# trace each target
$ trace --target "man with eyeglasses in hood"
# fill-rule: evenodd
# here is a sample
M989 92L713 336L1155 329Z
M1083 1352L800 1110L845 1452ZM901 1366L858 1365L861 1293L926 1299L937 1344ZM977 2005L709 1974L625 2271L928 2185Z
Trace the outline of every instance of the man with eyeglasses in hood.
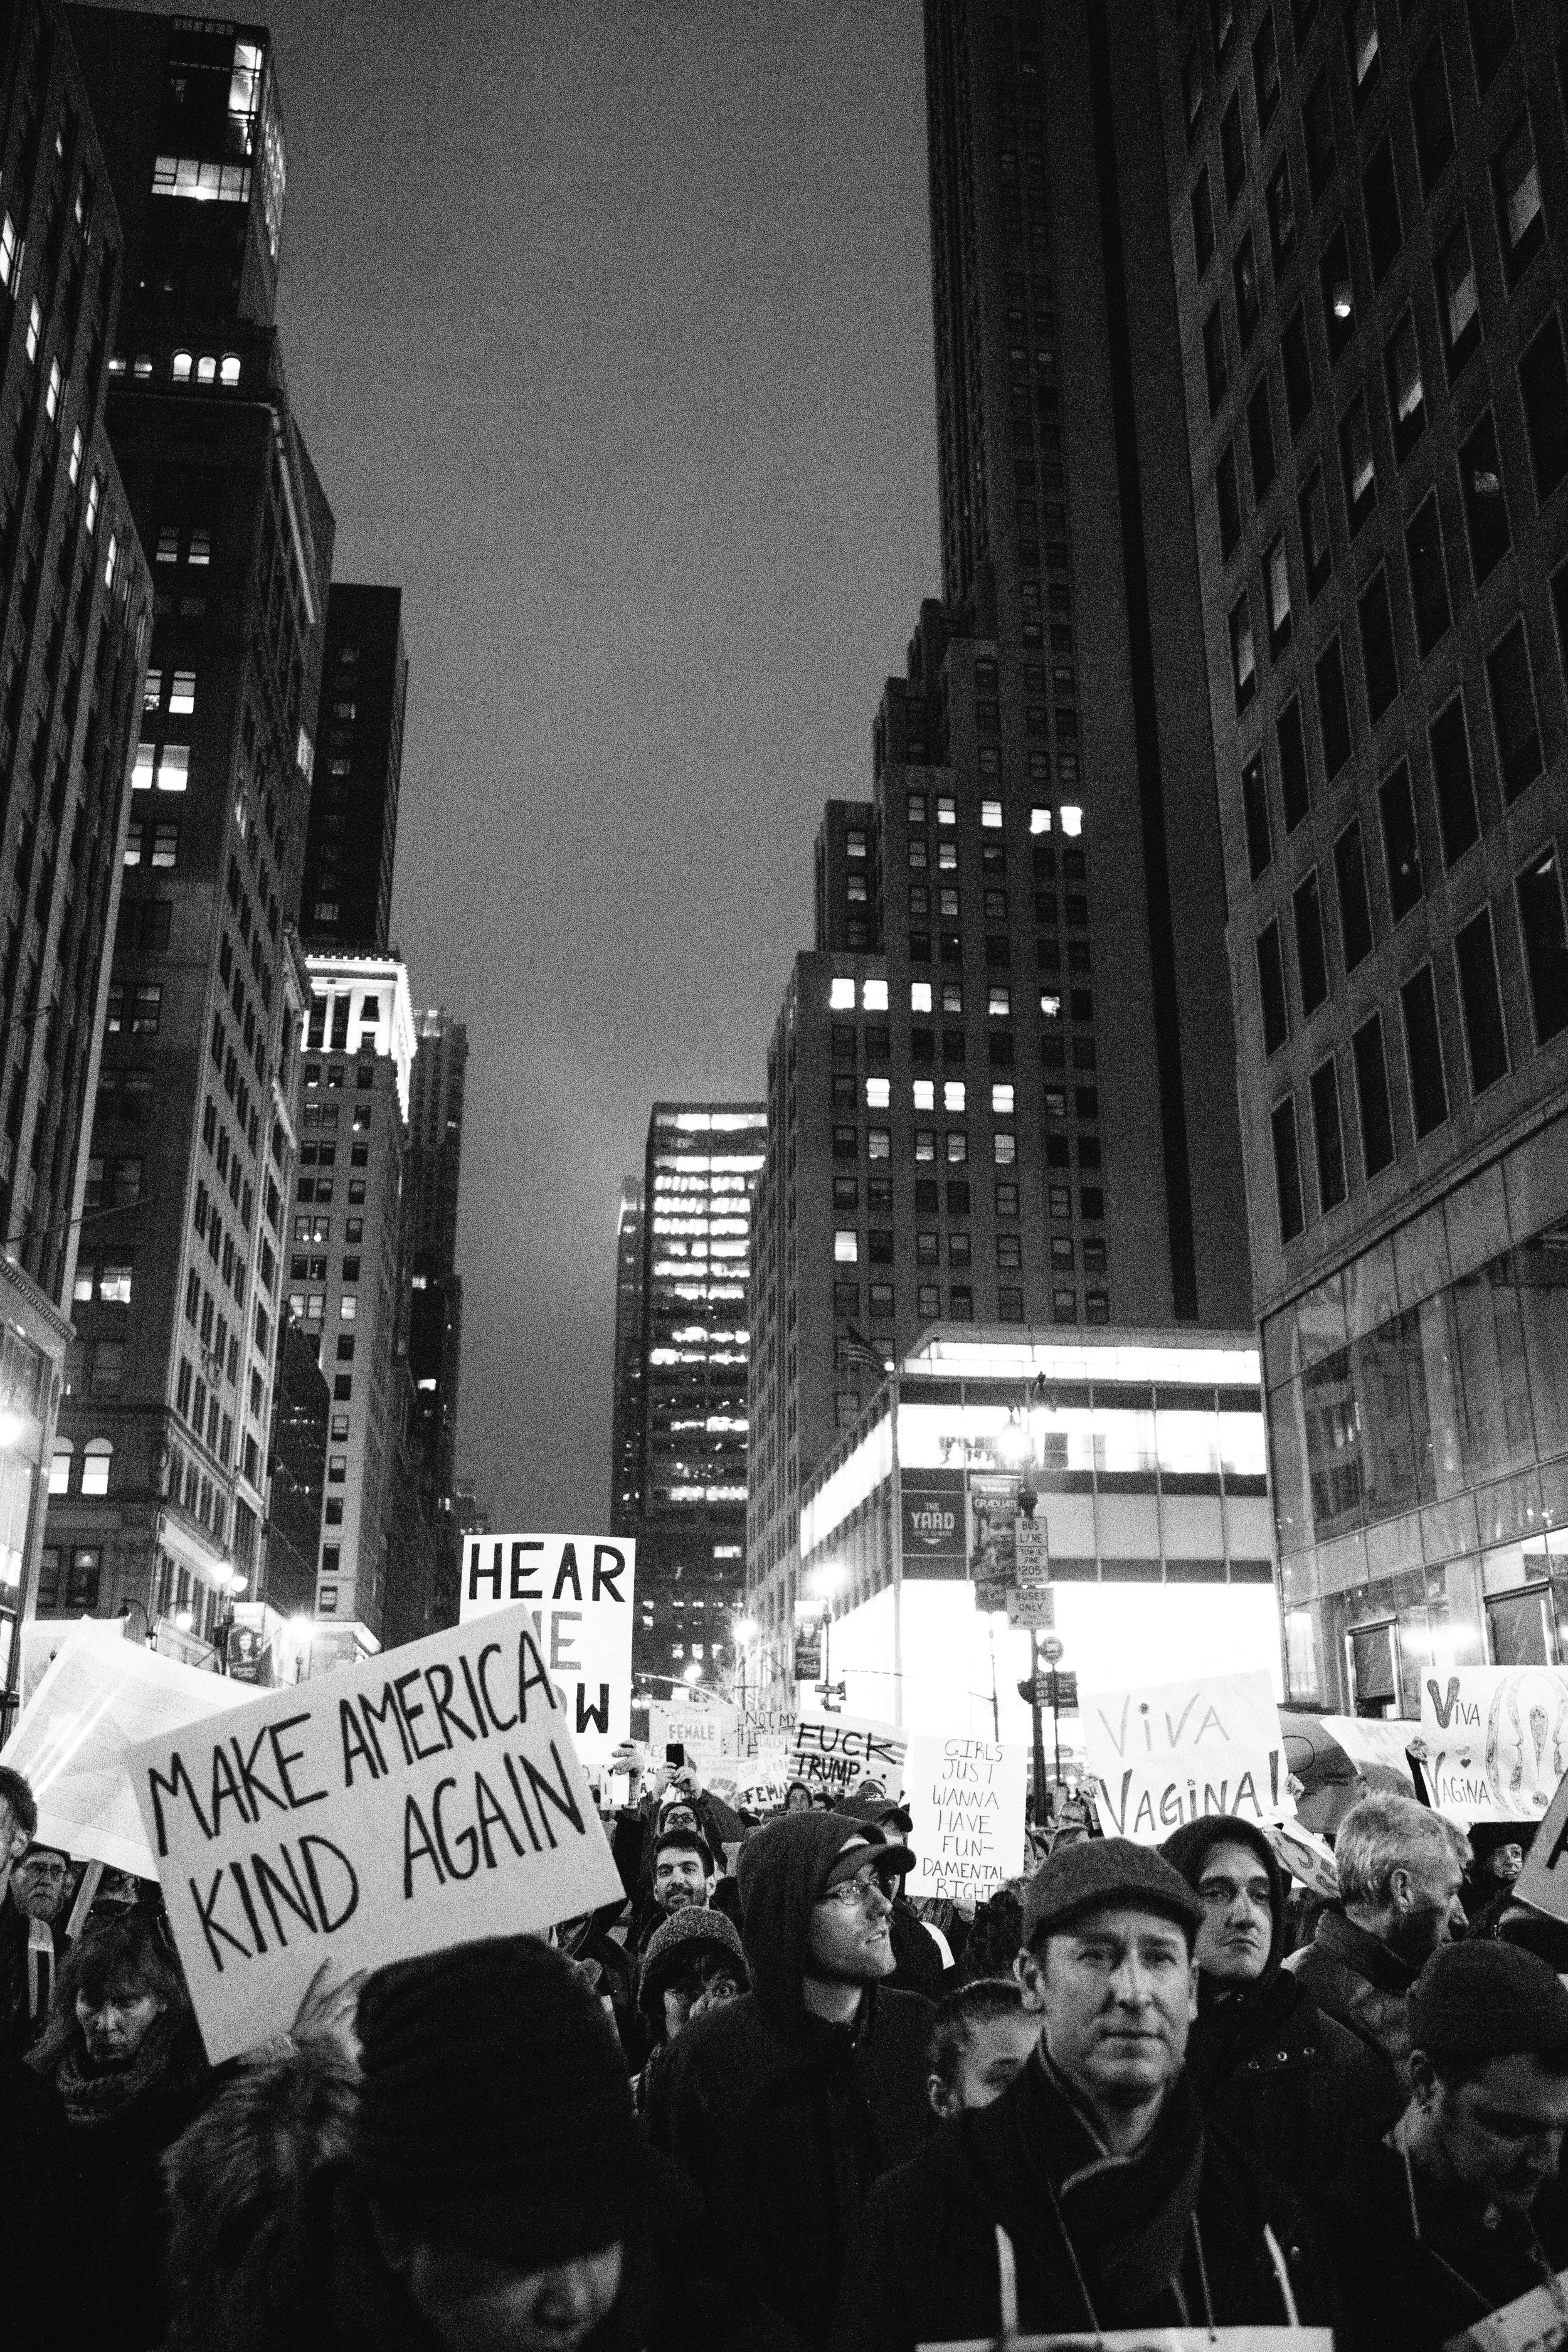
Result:
M889 1929L894 1885L914 1860L907 1846L889 1844L879 1829L836 1813L784 1813L761 1827L742 1848L738 1874L752 1991L689 2024L674 2047L650 2101L647 2119L654 2139L683 2166L706 2197L709 2244L726 2283L786 2319L809 2345L822 2341L841 2275L845 2250L870 2182L917 2152L933 2126L925 2091L925 2055L933 2008L927 1999L888 1987L895 1964Z

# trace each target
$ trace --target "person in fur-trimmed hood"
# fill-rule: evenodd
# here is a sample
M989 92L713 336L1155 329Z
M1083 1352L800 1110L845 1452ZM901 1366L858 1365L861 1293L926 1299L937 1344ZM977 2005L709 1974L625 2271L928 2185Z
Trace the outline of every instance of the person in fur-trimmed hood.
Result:
M889 1846L878 1828L837 1812L787 1813L763 1824L741 1850L738 1876L752 1991L686 2027L651 2090L649 2129L704 2192L708 2217L702 2238L731 2287L783 2317L812 2346L822 2340L838 2284L845 2248L871 2181L917 2150L933 2126L925 2092L925 2054L933 2007L924 1997L887 1988L895 1963L889 1930L894 1885L914 1858L903 1845Z

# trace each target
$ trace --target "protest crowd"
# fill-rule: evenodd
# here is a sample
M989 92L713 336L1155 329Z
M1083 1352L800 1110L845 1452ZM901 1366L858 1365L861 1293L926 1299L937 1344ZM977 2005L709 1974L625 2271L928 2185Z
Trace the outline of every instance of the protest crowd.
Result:
M621 1898L537 1934L486 1937L347 1976L319 1970L289 2031L210 2064L158 1883L94 1869L41 1842L26 1779L0 1764L0 2206L6 2217L5 2339L114 2352L567 2352L915 2351L915 2347L1190 2329L1194 2341L1268 2342L1282 2328L1356 2352L1568 2342L1568 2200L1560 2169L1568 2115L1568 1926L1513 1893L1539 1824L1461 1826L1408 1795L1361 1782L1332 1830L1330 1886L1293 1878L1270 1826L1217 1812L1185 1821L1160 1845L1102 1833L1092 1805L1058 1789L1011 1878L942 1900L909 1892L922 1830L918 1806L871 1776L836 1797L797 1780L767 1810L726 1801L690 1763L637 1756L627 1801L603 1811Z

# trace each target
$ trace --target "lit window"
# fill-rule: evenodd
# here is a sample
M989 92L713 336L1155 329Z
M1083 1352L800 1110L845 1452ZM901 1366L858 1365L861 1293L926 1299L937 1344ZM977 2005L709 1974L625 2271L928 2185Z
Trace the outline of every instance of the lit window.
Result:
M961 1080L945 1080L943 1084L943 1108L950 1112L963 1112L965 1108L965 1083Z
M69 1443L62 1441L55 1445L50 1463L47 1490L51 1496L68 1493L73 1448Z
M154 756L154 747L148 743L140 743L136 750L132 779L133 790L150 790L153 784Z
M853 1010L856 1003L856 991L854 979L836 977L832 980L830 987L830 1010Z
M189 746L178 744L165 744L161 748L156 774L156 787L160 792L183 793L187 789L189 767Z
M153 362L151 353L141 353L135 356L132 368L132 373L137 381L150 381L153 372Z
M910 983L910 1008L913 1012L930 1013L932 1009L932 996L931 984L928 982L917 981Z
M192 371L192 354L187 351L177 351L174 353L172 370L173 381L177 384L190 382Z
M110 1472L113 1448L110 1441L101 1439L89 1440L85 1448L81 1488L83 1496L102 1496L109 1492Z
M195 689L195 672L176 670L174 674L169 703L170 715L190 715L194 710Z
M954 798L949 796L937 796L937 817L938 824L943 826L952 826L956 821Z
M1002 803L998 800L984 800L981 804L981 822L984 829L1001 829L1003 823Z
M891 1147L890 1130L874 1128L868 1130L868 1158L872 1160L890 1159Z
M211 563L211 529L199 527L192 530L187 562L191 566L205 566Z
M1052 826L1052 810L1047 806L1036 804L1031 807L1030 817L1030 834L1034 835L1050 833Z
M343 1321L351 1321L357 1318L357 1294L346 1293L340 1299L340 1318Z
M74 487L79 480L84 448L83 437L79 426L73 430L71 449L68 467L69 483Z
M855 1264L858 1262L858 1244L857 1232L852 1229L839 1229L835 1232L834 1253L835 1262L840 1264Z
M890 1096L890 1082L886 1076L876 1076L866 1079L866 1099L868 1109L884 1109L889 1107Z
M199 384L205 386L214 383L216 376L216 361L211 354L204 354L198 360L196 369L196 378Z
M948 1131L946 1138L946 1158L950 1164L964 1164L967 1160L967 1136L963 1130Z
M913 1108L918 1111L930 1111L934 1109L934 1082L930 1079L917 1079L912 1082Z
M942 996L942 1012L960 1016L963 1012L962 983L952 981L943 982Z
M915 1136L915 1159L917 1162L930 1162L935 1160L935 1132L928 1129L917 1129Z
M51 360L45 398L45 406L47 418L52 422L58 417L60 396L63 386L63 376L58 359Z
M85 519L85 530L90 537L95 530L103 484L103 478L100 473L95 473L89 487Z
M992 986L988 992L988 1013L992 1017L1010 1017L1010 990L1005 986Z
M235 388L240 381L241 363L238 355L231 353L223 355L219 371L219 381L225 388Z
M108 540L105 561L104 582L106 588L112 589L118 568L119 543L116 534L110 530Z
M151 861L152 866L171 869L177 867L179 830L178 824L159 824L155 829Z
M1016 1164L1016 1139L1013 1130L997 1130L994 1136L994 1165L1009 1167Z
M1082 809L1077 806L1064 805L1060 811L1061 828L1064 835L1072 837L1080 836L1082 830Z
M1040 998L1040 1011L1043 1017L1053 1021L1060 1018L1061 999L1058 993L1044 992Z
M862 1003L865 1010L886 1011L889 1006L888 982L884 979L868 979L863 982L862 994Z
M30 362L36 359L41 333L42 311L39 299L36 296L31 302L26 337L26 356Z
M1003 1084L999 1083L992 1086L991 1105L993 1114L1011 1116L1015 1107L1015 1089L1011 1083Z
M98 1296L103 1304L128 1305L132 1302L132 1265L128 1262L110 1262L104 1265L100 1273Z
M12 216L7 211L0 226L0 286L10 289L16 270L18 247L17 232Z
M145 675L143 688L143 712L155 712L160 707L162 697L162 671L155 668L150 668Z

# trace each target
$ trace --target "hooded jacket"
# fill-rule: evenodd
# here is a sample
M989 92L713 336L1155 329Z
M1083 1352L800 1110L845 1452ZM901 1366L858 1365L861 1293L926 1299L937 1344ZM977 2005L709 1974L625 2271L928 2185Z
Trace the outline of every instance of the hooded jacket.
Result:
M1384 2064L1345 2028L1322 2013L1300 1980L1283 1968L1286 1888L1273 1849L1261 1828L1232 1818L1206 1817L1184 1823L1160 1849L1195 1892L1210 1853L1218 1843L1241 1843L1256 1855L1268 1881L1272 1931L1265 1969L1254 1983L1229 1989L1201 1974L1198 2015L1188 2040L1185 2067L1207 2116L1310 2204L1319 2200L1339 2167L1347 2126L1368 2116L1390 2123L1399 2105Z
M1384 1942L1353 1922L1337 1904L1320 1914L1312 1943L1290 1954L1283 1965L1327 2016L1334 2019L1361 2042L1375 2062L1381 2056L1385 2068L1383 2102L1394 2115L1405 2105L1401 2071L1409 2049L1407 1998L1415 1972Z
M868 1985L853 2027L833 2026L808 2014L802 1993L812 1913L831 1864L859 1826L835 1813L782 1815L763 1825L742 1849L739 1875L752 1992L689 2025L674 2045L648 2105L651 2134L701 2189L721 2276L790 2322L809 2345L822 2340L837 2287L846 2247L871 2180L916 2152L933 2125L923 2084L931 2003L916 1995Z

